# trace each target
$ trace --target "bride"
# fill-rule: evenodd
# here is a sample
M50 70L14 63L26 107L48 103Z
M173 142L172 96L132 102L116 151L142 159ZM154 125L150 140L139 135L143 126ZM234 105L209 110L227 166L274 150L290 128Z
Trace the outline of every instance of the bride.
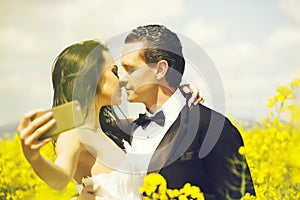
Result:
M37 139L55 124L55 120L50 112L32 121L30 119L40 111L32 111L24 115L18 127L18 131L24 155L34 170L36 174L50 186L55 189L61 190L74 178L77 183L81 185L83 177L91 177L95 175L103 174L107 175L114 171L119 163L123 162L125 153L122 149L101 130L99 120L99 114L100 108L109 105L115 105L120 103L121 91L118 82L117 66L109 54L107 48L99 42L94 40L90 40L72 45L61 52L56 59L53 66L52 75L52 79L54 92L53 103L53 107L75 100L79 101L85 117L85 123L81 127L67 131L61 134L55 140L55 146L56 160L53 162L44 157L40 153L40 148L54 139L48 138L41 141ZM138 187L132 193L138 197Z

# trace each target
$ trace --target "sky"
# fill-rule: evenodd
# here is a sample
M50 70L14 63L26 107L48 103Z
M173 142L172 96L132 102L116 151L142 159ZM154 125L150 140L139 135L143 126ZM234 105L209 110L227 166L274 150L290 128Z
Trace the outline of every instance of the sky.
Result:
M199 0L154 0L150 1L136 0L125 1L119 0L90 0L86 1L72 0L59 0L47 1L29 0L25 1L11 0L1 0L0 5L0 126L18 122L24 113L35 108L48 109L52 104L51 67L54 59L63 49L72 44L87 39L98 39L102 41L108 41L112 38L139 26L149 24L162 24L177 33L197 44L200 49L192 50L195 54L199 51L210 60L222 85L222 90L225 96L219 100L213 87L208 84L211 80L199 72L204 81L197 78L189 78L188 82L195 83L206 100L205 105L237 119L248 120L254 120L261 119L267 112L266 106L268 97L273 96L277 87L281 85L287 85L294 79L300 76L300 16L299 12L300 0L271 0L267 1L253 0L213 0L209 1ZM224 103L224 109L219 109L215 103L217 101ZM188 52L190 46L183 43L183 47Z

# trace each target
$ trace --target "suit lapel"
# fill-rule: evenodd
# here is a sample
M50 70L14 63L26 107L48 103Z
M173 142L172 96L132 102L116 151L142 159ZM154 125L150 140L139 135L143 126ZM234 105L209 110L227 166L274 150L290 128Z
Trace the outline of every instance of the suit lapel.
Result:
M158 172L162 168L172 163L180 157L188 148L197 134L199 124L200 114L198 106L193 106L190 111L187 104L180 113L178 117L169 129L158 146L151 160L148 168L148 172ZM188 128L188 133L187 131Z
M167 161L171 153L174 142L172 139L176 137L178 135L178 131L181 123L180 124L181 119L181 115L179 115L175 122L174 122L165 135L153 154L152 158L148 167L148 171L151 172L158 172L164 165Z

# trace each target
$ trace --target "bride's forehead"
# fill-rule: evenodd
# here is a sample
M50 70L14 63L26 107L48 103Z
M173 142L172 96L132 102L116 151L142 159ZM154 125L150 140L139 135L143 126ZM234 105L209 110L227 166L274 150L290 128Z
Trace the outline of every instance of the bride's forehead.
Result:
M104 60L103 62L104 66L102 66L106 69L107 67L111 67L116 65L116 63L114 59L109 53L108 51L104 51L103 54Z

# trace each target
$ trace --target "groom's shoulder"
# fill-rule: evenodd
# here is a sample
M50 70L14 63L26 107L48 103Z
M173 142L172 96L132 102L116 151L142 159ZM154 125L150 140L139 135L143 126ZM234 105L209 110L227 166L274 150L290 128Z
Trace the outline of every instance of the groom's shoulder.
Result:
M227 117L223 114L218 111L215 110L204 105L200 104L196 106L194 106L194 109L198 110L200 113L200 117L207 117L211 118L211 116L215 116L219 119L222 118L222 119L226 118L227 120Z
M230 126L234 126L227 117L223 114L213 109L201 104L200 104L196 106L194 106L191 110L195 109L194 110L194 112L198 112L199 113L198 118L199 116L199 123L203 126L209 126L209 125L217 123L218 124L222 123L224 127L224 128Z

